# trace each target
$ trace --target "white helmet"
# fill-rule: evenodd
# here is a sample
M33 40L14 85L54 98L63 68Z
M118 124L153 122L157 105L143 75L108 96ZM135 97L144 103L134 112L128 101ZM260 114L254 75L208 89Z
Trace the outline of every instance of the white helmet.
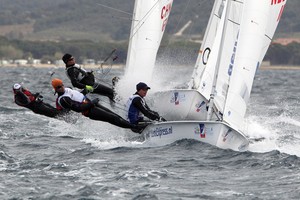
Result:
M19 83L15 83L13 86L14 91L15 90L18 90L22 87Z

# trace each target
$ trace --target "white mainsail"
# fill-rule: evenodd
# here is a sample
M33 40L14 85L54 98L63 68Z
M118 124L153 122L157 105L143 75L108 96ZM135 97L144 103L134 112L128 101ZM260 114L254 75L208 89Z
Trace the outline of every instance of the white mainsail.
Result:
M144 82L151 86L152 76L155 65L156 58L157 54L168 20L169 16L172 6L173 0L135 0L135 3L133 13L133 18L131 27L125 72L124 76L121 78L116 87L117 92L124 101L126 99L135 92L135 87L138 82Z
M214 92L214 104L222 114L223 112L227 91L229 84L229 80L230 74L229 67L231 63L235 53L237 40L239 35L239 30L242 12L243 6L243 0L239 1L227 1L225 8L226 12L223 13L219 26L211 54L206 67L203 73L198 90L205 98L210 99L210 95Z
M217 33L218 28L224 8L225 4L225 0L215 0L211 14L208 23L204 36L199 52L191 80L189 83L189 88L192 89L196 89L199 87L200 83L201 77L208 61Z
M125 78L130 76L130 80L136 77L135 85L139 81L141 81L149 83L151 80L156 58L157 52L161 42L172 6L173 0L136 0L134 10L129 43L128 53L126 65Z
M246 106L250 97L250 94L256 70L260 65L266 53L277 26L284 7L286 3L286 0L274 1L276 0L249 0L244 2L243 16L242 18L238 41L235 54L232 75L230 79L230 86L228 92L224 113L223 120L225 121L238 130L241 130L246 111Z
M149 143L159 145L173 142L178 139L189 138L211 144L224 149L228 148L240 151L246 150L249 144L249 140L244 134L242 127L249 98L256 70L260 65L273 36L284 7L287 0L224 0L223 3L224 10L220 18L213 20L211 15L209 26L206 35L200 50L210 48L209 59L203 51L198 57L192 79L189 85L189 89L177 89L159 92L157 98L159 101L156 106L163 115L168 121L155 123L148 126L143 132L146 139ZM221 5L221 1L215 0L213 14Z

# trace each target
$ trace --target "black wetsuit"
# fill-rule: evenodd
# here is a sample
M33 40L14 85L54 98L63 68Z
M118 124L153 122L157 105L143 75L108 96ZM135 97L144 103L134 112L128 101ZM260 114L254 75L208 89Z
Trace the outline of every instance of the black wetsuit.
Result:
M62 112L58 110L54 107L49 104L44 102L39 98L39 94L32 94L30 91L26 90L21 91L23 92L19 91L15 92L14 99L16 104L20 106L25 107L33 111L34 113L47 116L50 117L58 117Z
M114 90L111 88L101 84L95 82L95 78L92 72L87 72L83 69L81 69L79 65L75 64L74 65L68 66L66 66L66 73L69 78L70 79L73 86L80 89L85 89L86 85L93 86L94 89L92 93L96 93L101 95L106 96L111 100L113 101L114 97Z
M83 102L80 102L73 100L68 96L64 96L60 98L59 98L61 96L65 93L59 94L61 93L58 93L59 97L58 98L57 101L60 100L57 103L57 108L60 109L67 109L72 110L76 112L80 112L85 116L90 118L90 119L102 121L107 122L122 128L135 128L137 127L131 124L120 116L108 109L96 103L95 104L87 98L85 98Z

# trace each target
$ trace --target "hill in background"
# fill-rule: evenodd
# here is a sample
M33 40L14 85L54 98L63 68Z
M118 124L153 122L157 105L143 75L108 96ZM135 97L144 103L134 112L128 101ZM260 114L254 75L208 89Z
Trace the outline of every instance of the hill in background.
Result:
M95 41L114 41L127 40L129 36L134 0L33 0L28 1L20 0L0 0L0 34L11 39L36 40L54 40L59 41L70 40L87 39ZM166 34L172 35L180 30L186 24L190 21L192 22L188 28L182 33L187 36L197 35L204 33L209 15L213 4L213 0L174 0L171 16L166 30ZM300 1L296 0L288 0L286 7L277 31L276 36L285 37L299 37L300 27L299 17L300 15Z

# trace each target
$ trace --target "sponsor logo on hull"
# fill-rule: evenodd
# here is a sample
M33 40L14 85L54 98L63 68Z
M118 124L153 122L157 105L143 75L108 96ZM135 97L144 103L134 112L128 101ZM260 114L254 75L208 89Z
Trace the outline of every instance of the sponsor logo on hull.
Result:
M171 103L175 103L175 105L179 105L180 102L185 100L185 94L181 94L178 92L174 92L172 96L170 101Z
M169 127L164 128L162 127L157 127L153 130L150 132L150 136L153 137L161 137L162 135L166 135L173 134L173 127L171 126Z
M196 104L196 112L200 112L201 108L202 107L206 104L205 103L203 100L200 104L200 102Z
M206 129L205 124L199 124L198 126L194 128L194 133L200 136L200 138L205 138L206 136Z
M225 142L229 140L233 137L233 135L232 133L231 135L232 131L231 129L228 129L227 132L223 133L223 142Z

